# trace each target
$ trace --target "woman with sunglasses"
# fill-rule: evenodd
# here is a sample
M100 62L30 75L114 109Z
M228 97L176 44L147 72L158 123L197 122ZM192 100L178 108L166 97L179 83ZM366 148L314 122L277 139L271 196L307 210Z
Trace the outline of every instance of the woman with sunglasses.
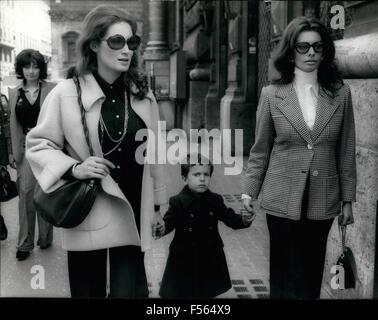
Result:
M144 261L144 252L151 247L152 225L163 226L159 206L167 202L163 168L158 165L136 160L136 150L144 144L148 147L145 153L150 154L149 141L136 141L136 133L147 129L157 137L158 107L155 99L148 87L146 77L138 71L137 50L140 40L136 33L137 27L135 22L126 11L114 6L101 5L89 12L83 23L82 32L77 44L78 62L74 71L70 70L70 76L77 74L81 89L80 97L84 107L89 136L95 155L90 157L82 125L77 90L72 79L63 80L51 94L42 109L38 124L27 136L27 155L41 188L47 192L63 185L67 179L100 178L102 188L88 216L79 226L69 229L62 229L63 239L63 248L67 250L69 278L72 297L129 297L148 297L148 289ZM107 256L109 256L110 278L109 290L107 294Z
M251 149L244 179L242 196L245 208L252 213L257 207L255 201L261 192L261 210L267 214L267 222L270 238L270 291L272 299L292 298L319 299L322 280L328 234L335 217L339 215L339 223L344 226L353 223L352 203L356 198L355 128L350 87L343 82L334 63L335 46L325 26L315 19L298 17L287 26L273 58L274 63L279 75L271 85L263 88L258 109L255 142Z
M10 118L10 125L13 156L10 165L17 169L17 182L19 197L19 230L16 257L19 262L27 259L34 248L35 230L35 221L38 220L38 239L37 243L41 249L46 249L50 247L53 239L53 229L52 225L44 220L36 211L33 201L34 189L36 182L27 159L25 157L25 142L26 136L31 129L36 125L41 106L49 93L54 88L55 83L46 81L47 75L47 64L43 56L39 51L32 49L24 49L16 56L15 69L18 79L22 79L22 82L14 88L9 88Z

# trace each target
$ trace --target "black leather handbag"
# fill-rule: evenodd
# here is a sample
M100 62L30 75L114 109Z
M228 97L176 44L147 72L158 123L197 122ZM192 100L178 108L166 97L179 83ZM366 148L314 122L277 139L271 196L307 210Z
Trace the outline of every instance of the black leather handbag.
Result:
M68 228L72 228L82 223L89 213L92 207L98 193L101 187L100 183L98 179L91 179L83 180L75 179L67 183L50 193L45 193L37 183L34 194L34 203L37 210L44 219L55 227ZM93 149L89 139L89 134L85 118L85 111L81 99L81 92L80 83L77 77L72 78L75 83L78 95L78 101L81 111L81 118L86 140L92 157L94 154Z
M355 259L353 253L351 249L345 245L346 231L346 226L341 226L342 253L339 257L336 264L340 266L344 269L344 289L350 289L356 287L356 282L358 281L357 270Z
M11 180L10 174L9 173L5 167L1 167L0 170L0 202L5 202L10 200L17 196L18 196L17 187L15 182Z

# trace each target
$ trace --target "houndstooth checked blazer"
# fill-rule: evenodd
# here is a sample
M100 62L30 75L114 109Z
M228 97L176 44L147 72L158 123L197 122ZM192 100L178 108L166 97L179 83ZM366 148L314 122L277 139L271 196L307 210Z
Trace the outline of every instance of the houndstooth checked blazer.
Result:
M302 199L307 177L309 177L309 197L307 217L313 220L322 220L332 218L340 213L341 201L355 201L356 197L355 127L351 95L349 86L344 84L334 95L321 87L319 93L315 123L312 132L305 123L297 96L292 83L284 85L272 85L263 88L257 113L257 122L255 138L255 142L251 149L246 170L243 181L243 193L250 195L253 199L257 199L261 191L261 206L264 211L270 214L295 220L300 220Z

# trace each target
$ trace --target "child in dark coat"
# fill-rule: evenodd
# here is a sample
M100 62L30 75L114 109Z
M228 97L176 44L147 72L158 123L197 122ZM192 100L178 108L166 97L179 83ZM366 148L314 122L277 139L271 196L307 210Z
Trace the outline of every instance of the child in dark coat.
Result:
M233 209L226 207L221 195L212 192L208 189L213 170L213 166L209 160L199 155L194 163L181 165L181 173L186 185L179 194L170 198L168 210L164 217L165 227L155 233L155 238L168 234L175 228L175 234L169 249L169 254L159 293L162 298L212 298L230 289L231 283L225 255L223 249L223 243L218 230L218 221L220 220L233 229L245 228L250 226L254 218L253 214L243 215L236 214Z

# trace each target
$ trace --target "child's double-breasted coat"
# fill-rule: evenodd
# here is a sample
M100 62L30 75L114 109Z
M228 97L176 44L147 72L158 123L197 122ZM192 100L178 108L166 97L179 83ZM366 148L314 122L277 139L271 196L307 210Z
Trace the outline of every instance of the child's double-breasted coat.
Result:
M186 186L180 193L170 199L169 208L164 217L166 234L175 229L175 234L169 249L169 255L162 281L160 292L160 296L170 298L188 298L215 297L231 288L231 283L223 247L223 243L218 230L218 220L222 221L228 226L234 229L246 228L241 215L236 214L232 209L225 206L222 196L208 190L203 195L196 195Z

